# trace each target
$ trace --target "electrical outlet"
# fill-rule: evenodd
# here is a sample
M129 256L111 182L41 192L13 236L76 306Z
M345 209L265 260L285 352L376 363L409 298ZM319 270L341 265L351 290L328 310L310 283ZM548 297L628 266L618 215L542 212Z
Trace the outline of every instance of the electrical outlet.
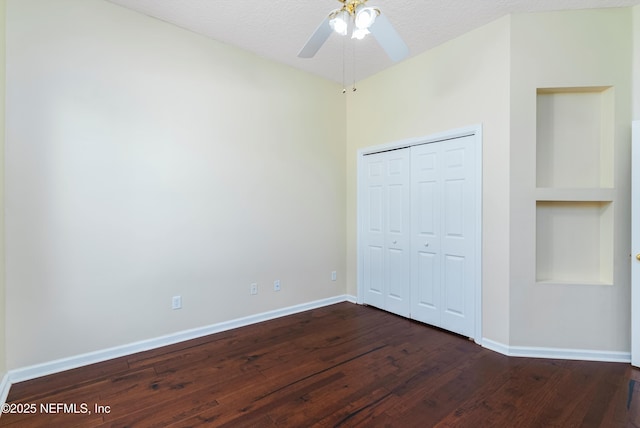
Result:
M274 283L274 291L280 291L281 287L280 284L280 280L275 280Z
M337 279L337 273L336 271L332 271L331 274L331 279L332 281L336 281Z
M256 283L252 283L250 286L250 294L253 295L254 295L258 294L258 284Z
M173 296L172 299L172 309L174 310L181 309L182 305L181 298L181 296Z

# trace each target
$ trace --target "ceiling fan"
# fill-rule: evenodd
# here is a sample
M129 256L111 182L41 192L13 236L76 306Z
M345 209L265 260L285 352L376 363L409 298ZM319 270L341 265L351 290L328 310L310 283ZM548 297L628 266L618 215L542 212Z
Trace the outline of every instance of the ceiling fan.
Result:
M398 62L408 55L409 51L407 46L384 14L376 7L366 6L367 0L337 0L344 4L341 8L332 11L321 23L298 54L299 58L312 58L327 40L333 31L343 36L350 33L352 39L362 39L371 33L392 61Z

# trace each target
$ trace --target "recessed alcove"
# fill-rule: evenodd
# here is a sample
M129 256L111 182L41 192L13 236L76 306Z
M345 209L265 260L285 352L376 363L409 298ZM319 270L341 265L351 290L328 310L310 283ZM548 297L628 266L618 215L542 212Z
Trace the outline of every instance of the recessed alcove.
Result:
M537 88L536 147L536 282L552 284L589 284L608 285L613 284L614 178L614 89L610 87Z
M614 91L613 87L588 87L586 88L538 88L537 93L536 184L538 188L607 188L613 186Z
M613 284L613 203L609 202L539 201L536 205L536 281L549 283L600 284Z

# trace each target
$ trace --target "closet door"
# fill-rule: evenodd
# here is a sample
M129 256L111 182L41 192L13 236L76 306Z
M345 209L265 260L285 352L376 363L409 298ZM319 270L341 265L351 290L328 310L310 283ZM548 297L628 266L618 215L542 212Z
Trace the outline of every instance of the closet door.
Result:
M442 262L441 251L441 190L442 186L441 167L441 147L437 142L413 147L411 161L412 234L411 251L412 274L411 281L411 318L436 326L441 326L441 266Z
M364 303L407 317L410 315L410 170L410 150L407 148L368 155L365 156L363 211L363 234L364 248L363 267Z
M412 147L412 249L412 276L411 280L412 304L412 318L470 337L474 337L474 310L475 296L474 277L476 258L475 249L476 225L475 174L475 145L473 136L454 139Z

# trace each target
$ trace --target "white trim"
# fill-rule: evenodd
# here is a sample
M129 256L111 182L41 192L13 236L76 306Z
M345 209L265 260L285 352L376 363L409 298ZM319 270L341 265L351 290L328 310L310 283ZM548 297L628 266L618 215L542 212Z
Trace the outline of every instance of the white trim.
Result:
M640 368L640 266L635 258L637 254L640 254L640 228L638 224L637 216L640 215L640 200L637 198L640 193L640 152L640 120L637 120L632 123L632 176L631 185L632 191L631 195L632 209L631 234L632 245L631 252L632 256L631 279L631 349L632 365Z
M483 338L481 343L483 347L510 357L542 358L549 359L579 360L588 361L612 362L629 363L631 360L631 354L627 352L605 351L578 349L550 348L539 347L509 346L489 339Z
M464 127L433 134L426 136L410 138L394 142L386 143L374 146L363 148L358 150L358 157L359 159L364 155L413 146L414 145L432 143L452 139L474 135L482 135L482 124L472 126Z
M350 295L344 295L345 301L350 303L357 304L357 300L356 296Z
M356 211L357 219L356 237L357 241L357 293L356 302L364 305L363 251L361 244L363 233L361 229L362 207L364 203L364 196L361 189L364 170L364 161L363 156L380 152L453 139L468 136L474 136L477 144L476 168L476 209L478 213L476 228L476 251L477 255L475 297L475 333L474 340L479 343L482 333L482 202L483 198L482 187L483 141L482 124L460 128L420 137L407 139L359 149L357 153L357 196L357 207Z
M355 302L355 297L350 295L342 295L266 312L198 328L182 331L151 339L70 357L18 369L10 370L3 380L2 387L6 388L7 395L11 384L28 380L96 363L145 351L233 329L273 319L343 302Z
M363 176L365 167L364 162L363 153L360 149L357 154L356 192L356 276L356 294L357 304L364 305L364 255L362 247L362 241L364 234L362 230L362 220L363 212L362 210L365 203L364 199L364 195L361 188L365 178Z
M509 346L503 344L492 340L491 339L483 338L479 344L485 348L503 355L510 356L510 351Z
M8 397L9 391L10 391L11 383L9 379L9 373L6 373L2 379L0 383L0 406L3 406L5 404Z
M475 293L475 339L476 343L482 339L482 283L483 273L482 269L483 261L483 163L483 129L481 124L475 127L474 134L477 146L476 157L477 157L475 182L476 184L476 214L477 212L475 229L476 231L476 247L475 251L476 257L476 270L475 274L477 279Z

